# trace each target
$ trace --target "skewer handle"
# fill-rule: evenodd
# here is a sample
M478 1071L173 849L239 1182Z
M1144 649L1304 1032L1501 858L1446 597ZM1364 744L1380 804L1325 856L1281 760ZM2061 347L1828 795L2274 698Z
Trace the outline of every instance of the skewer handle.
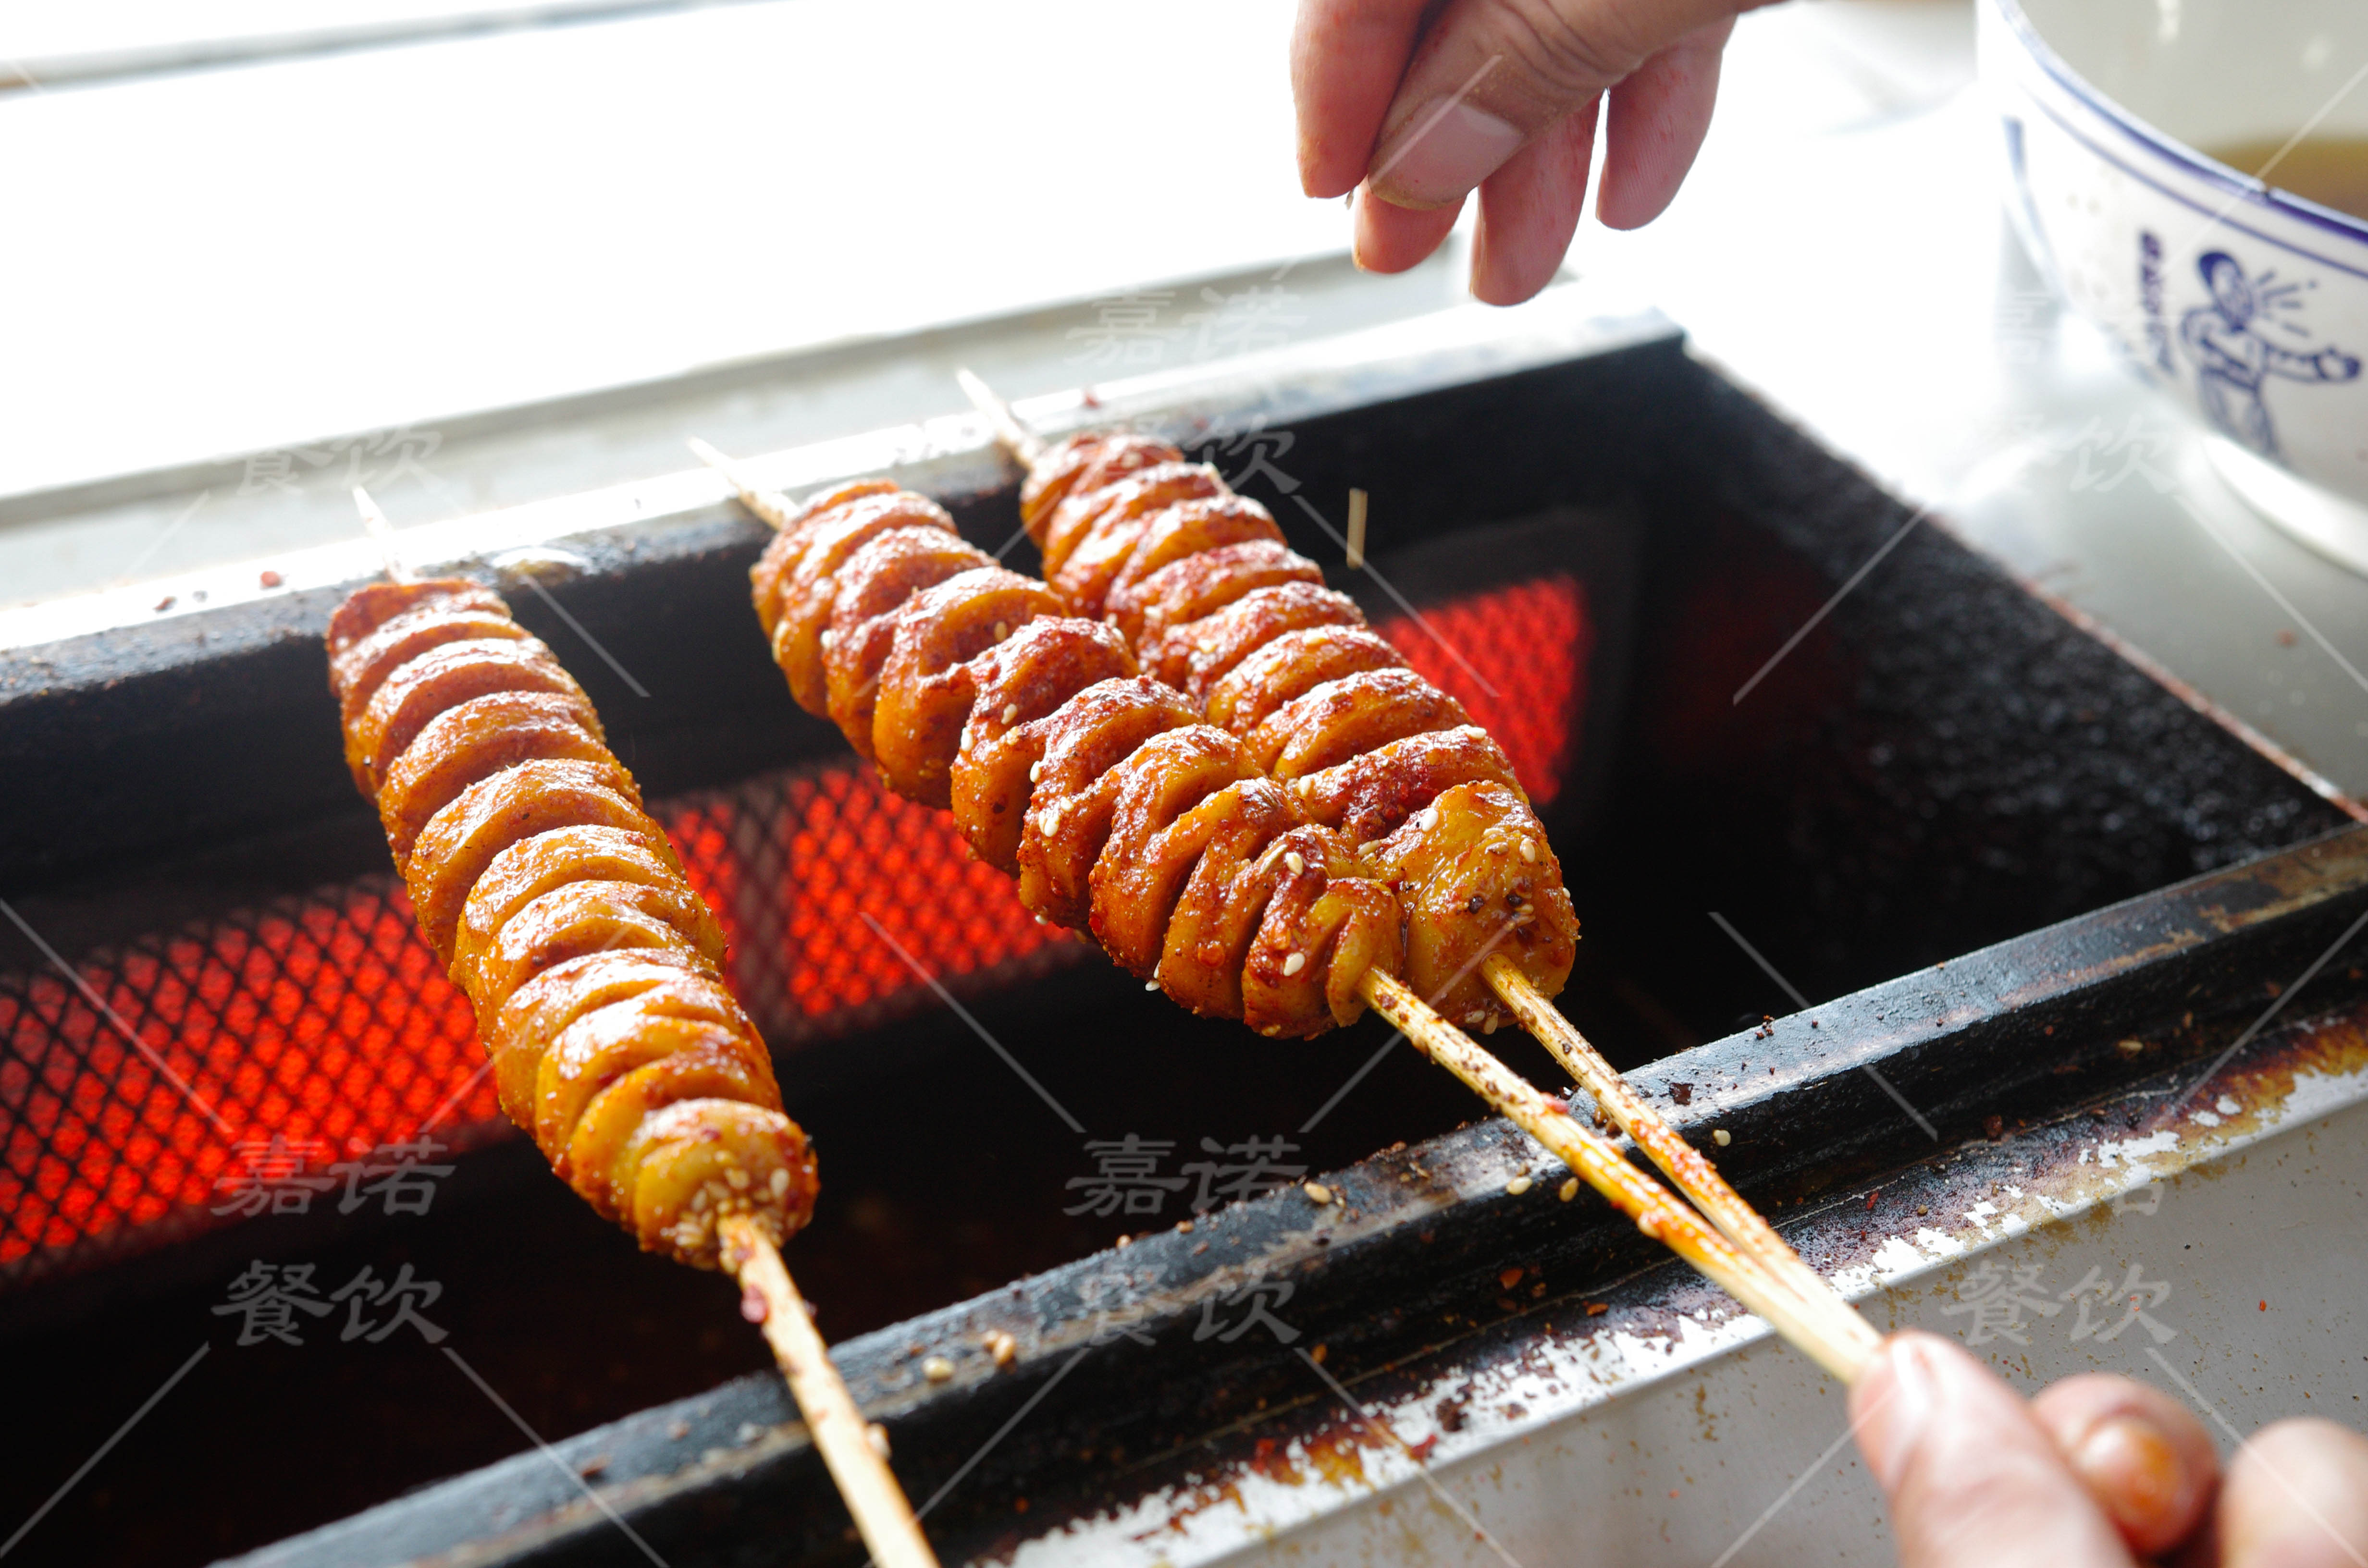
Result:
M1491 987L1607 1114L1737 1248L1759 1262L1788 1288L1840 1338L1861 1344L1870 1354L1880 1336L1825 1278L1800 1258L1780 1234L1728 1184L1711 1163L1655 1112L1532 983L1525 973L1500 953L1484 959L1483 972Z
M1360 994L1428 1056L1452 1073L1636 1223L1641 1233L1666 1244L1845 1384L1855 1381L1877 1342L1869 1328L1865 1341L1843 1336L1649 1177L1628 1164L1611 1146L1551 1103L1543 1094L1436 1013L1401 982L1372 970L1360 983Z
M936 1559L900 1486L885 1460L819 1335L773 1242L746 1215L730 1215L718 1221L723 1258L747 1293L764 1303L762 1328L814 1440L848 1506L865 1543L880 1568L938 1568Z
M417 582L417 574L402 562L397 545L395 530L380 506L362 486L355 485L351 492L365 528L381 554L384 569L390 581L398 584Z
M999 443L1024 467L1031 467L1046 449L1046 443L1019 421L1011 409L983 380L966 368L957 368L955 377L973 406L988 419Z

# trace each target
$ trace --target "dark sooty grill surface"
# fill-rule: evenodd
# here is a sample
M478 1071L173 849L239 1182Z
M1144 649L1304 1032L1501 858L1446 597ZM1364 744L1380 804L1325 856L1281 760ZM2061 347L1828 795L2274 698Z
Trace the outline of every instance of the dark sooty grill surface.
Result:
M1739 707L1733 692L1907 517L1900 506L1665 344L1463 386L1377 385L1373 405L1299 423L1282 468L1327 509L1354 483L1374 493L1376 551L1418 600L1537 566L1538 537L1469 530L1561 506L1586 509L1568 562L1587 582L1595 636L1580 752L1547 814L1588 932L1569 1009L1617 1062L1645 1062L1788 1005L1707 918L1723 911L1813 998L1832 995L2334 826L2343 819L1930 528L1919 529ZM445 1288L429 1318L536 1431L553 1439L764 1364L724 1282L637 1256L512 1143L468 1157L429 1217L315 1229L295 1219L255 1222L32 1295L9 1339L16 1457L0 1483L0 1517L24 1517L202 1342L209 1356L17 1550L26 1562L192 1562L271 1540L521 1449L523 1438L441 1352L417 1341L240 1347L214 1307L251 1257L314 1264L324 1285L405 1263ZM377 869L382 848L339 784L315 638L325 598L277 627L222 630L223 660L109 674L102 650L70 651L55 666L88 675L0 707L0 756L30 782L0 879L70 952L211 906ZM782 1062L793 1110L818 1136L825 1184L821 1217L791 1256L833 1340L891 1324L1088 1252L1147 1219L1064 1215L1090 1164L1071 1130L952 1017L928 1012L811 1044ZM1295 1132L1384 1037L1374 1023L1283 1055L1229 1026L1198 1023L1096 962L969 1003L1091 1136L1175 1139L1170 1172L1209 1138L1291 1137L1293 1162L1330 1169L1462 1121L1473 1104L1407 1051L1394 1052L1311 1132ZM681 790L830 752L837 739L791 710L747 624L740 577L761 536L721 512L595 555L596 573L554 592L652 687L683 695L658 726L525 595L519 610L585 679L654 789ZM1001 541L1008 494L953 498L972 537ZM127 762L183 784L180 814L119 781ZM1264 491L1303 550L1338 557L1286 494ZM1554 1080L1543 1052L1503 1032L1493 1040L1523 1072ZM113 826L89 801L102 774L128 816ZM1216 425L1239 428L1261 411L1247 391ZM203 722L215 702L243 716L218 731Z

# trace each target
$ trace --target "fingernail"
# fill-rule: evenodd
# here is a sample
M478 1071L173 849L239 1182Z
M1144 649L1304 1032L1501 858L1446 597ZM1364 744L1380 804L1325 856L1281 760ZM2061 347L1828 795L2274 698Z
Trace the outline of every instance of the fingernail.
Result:
M1441 100L1434 100L1408 120L1390 149L1376 161L1373 182L1386 199L1406 206L1433 207L1464 197L1517 152L1525 139L1518 128L1466 102L1452 101L1440 112Z
M2100 1424L2081 1443L2073 1459L2074 1467L2089 1490L2124 1528L2145 1524L2180 1510L2186 1503L2191 1482L2175 1446L2154 1424L2131 1416L2118 1416Z
M1865 1440L1861 1446L1879 1486L1888 1494L1896 1488L1914 1452L1923 1439L1938 1405L1938 1375L1926 1346L1910 1338L1890 1347L1884 1364L1884 1386L1874 1391L1881 1400L1867 1412Z

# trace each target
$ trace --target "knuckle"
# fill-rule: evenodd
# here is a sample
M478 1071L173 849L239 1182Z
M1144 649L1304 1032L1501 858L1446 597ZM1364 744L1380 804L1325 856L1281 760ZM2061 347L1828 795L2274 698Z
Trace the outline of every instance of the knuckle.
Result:
M1651 52L1612 7L1580 23L1566 0L1488 0L1490 33L1496 38L1517 73L1562 101L1599 93L1631 74Z

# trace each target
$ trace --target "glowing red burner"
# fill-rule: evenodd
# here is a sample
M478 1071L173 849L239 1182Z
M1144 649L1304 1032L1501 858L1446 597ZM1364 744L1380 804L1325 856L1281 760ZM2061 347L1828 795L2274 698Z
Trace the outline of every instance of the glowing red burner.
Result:
M290 1158L332 1163L427 1132L455 1151L507 1134L467 1002L438 970L398 882L382 875L81 958L80 976L148 1050L141 1051L54 971L0 976L0 1287L153 1244L212 1223L273 1138ZM876 1021L884 1006L929 1005L921 971L957 988L1003 984L1081 957L1085 944L1032 920L1008 879L971 858L948 815L895 798L854 762L768 775L657 806L695 883L726 926L734 985L777 1047ZM1556 793L1583 706L1593 636L1582 585L1559 577L1470 597L1379 626L1416 667L1459 699L1497 737L1537 801ZM151 1062L150 1052L191 1088L188 1096Z
M438 1137L457 1146L470 1141L464 1131L498 1114L489 1081L472 1082L478 1058L468 1004L436 969L391 879L372 879L330 894L232 915L209 931L178 933L86 957L78 972L115 1017L109 1020L54 971L0 983L0 1267L129 1225L147 1225L186 1210L202 1215L238 1170L240 1146L274 1136L344 1155L410 1136L438 1111ZM188 1086L186 1094L153 1064L151 1053ZM134 1049L115 1020L148 1048Z
M1557 795L1584 710L1594 637L1584 585L1571 577L1551 577L1474 595L1422 610L1419 619L1401 616L1375 626L1419 673L1463 702L1474 721L1497 738L1534 801L1542 806Z

